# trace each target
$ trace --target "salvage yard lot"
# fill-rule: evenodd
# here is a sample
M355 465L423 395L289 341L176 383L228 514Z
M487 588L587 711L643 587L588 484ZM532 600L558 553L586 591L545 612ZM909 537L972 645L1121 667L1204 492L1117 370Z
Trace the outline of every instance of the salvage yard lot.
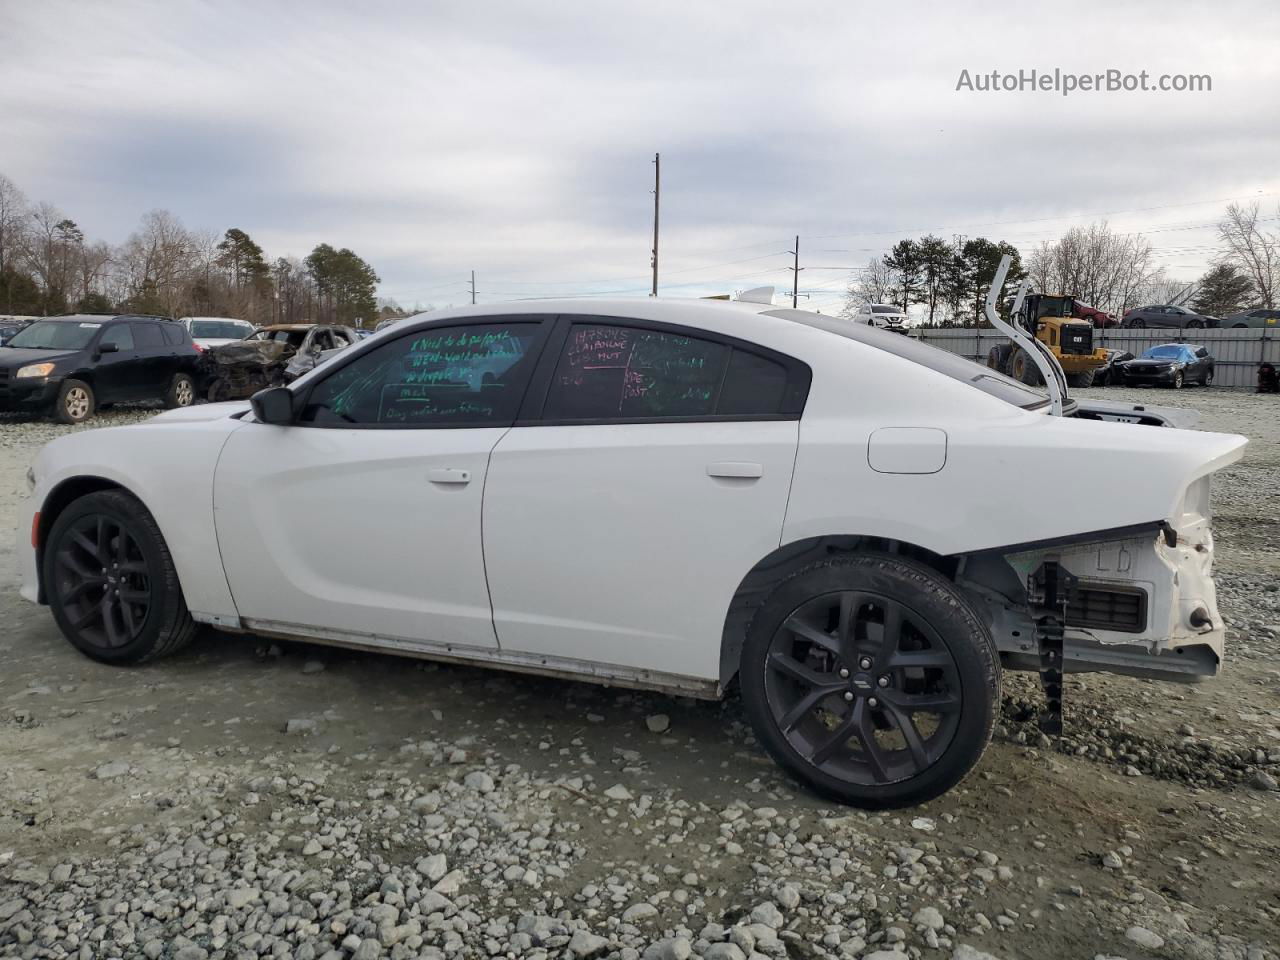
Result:
M81 657L60 637L47 611L22 603L7 572L0 599L0 955L7 956L339 956L637 956L659 943L649 957L872 956L966 957L962 943L997 957L1258 958L1274 956L1280 936L1280 591L1280 397L1213 390L1081 390L1090 395L1199 408L1204 428L1249 435L1246 457L1214 481L1219 603L1230 624L1224 676L1192 687L1102 675L1070 678L1066 691L1066 738L1050 745L1028 719L1040 700L1034 676L1006 674L1004 712L995 742L966 784L924 807L879 816L830 806L795 787L752 740L736 697L718 705L502 673L212 634L174 658L137 670L110 669ZM72 428L0 419L0 530L12 531L26 467L41 443ZM104 413L100 426L151 415L137 410ZM11 535L2 534L0 564L12 565Z

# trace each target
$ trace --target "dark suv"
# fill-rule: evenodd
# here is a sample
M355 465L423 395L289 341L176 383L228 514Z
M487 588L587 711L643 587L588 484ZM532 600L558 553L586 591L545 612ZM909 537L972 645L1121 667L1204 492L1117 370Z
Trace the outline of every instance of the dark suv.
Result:
M163 400L168 407L188 406L196 399L195 375L198 353L184 325L164 318L133 315L71 315L40 320L26 327L0 348L0 410L51 414L64 423L80 423L93 415L97 407L118 402Z

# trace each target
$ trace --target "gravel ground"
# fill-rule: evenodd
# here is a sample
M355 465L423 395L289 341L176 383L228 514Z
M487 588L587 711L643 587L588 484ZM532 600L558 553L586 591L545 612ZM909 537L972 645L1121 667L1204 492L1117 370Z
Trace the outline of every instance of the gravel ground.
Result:
M102 667L76 654L59 636L47 612L23 603L6 577L0 596L0 957L61 957L534 958L861 958L865 960L1102 957L1226 960L1275 958L1280 924L1280 791L1280 548L1280 399L1221 389L1153 392L1113 390L1087 392L1199 408L1205 428L1247 433L1255 442L1215 488L1221 606L1231 625L1225 675L1195 687L1096 675L1067 681L1067 736L1050 744L1028 720L1039 701L1035 677L1008 675L1002 725L978 770L961 788L922 808L883 816L832 807L793 787L754 744L736 700L715 704L214 634L173 658L136 671ZM11 529L26 466L40 444L68 427L0 419L0 531ZM99 426L140 418L151 411L117 411L99 418ZM0 533L0 566L11 563L11 536Z

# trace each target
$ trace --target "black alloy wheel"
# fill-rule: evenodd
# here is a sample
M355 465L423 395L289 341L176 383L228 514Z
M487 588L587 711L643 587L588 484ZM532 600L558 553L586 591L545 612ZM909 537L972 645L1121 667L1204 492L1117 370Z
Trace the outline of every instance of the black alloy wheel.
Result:
M188 612L171 556L154 518L141 502L123 490L105 490L85 495L68 505L55 519L41 550L42 583L52 614L63 634L78 650L95 659L112 664L135 664L176 651L195 635L196 626Z
M824 773L855 784L888 784L918 775L942 757L954 737L963 700L954 657L929 624L904 605L888 597L860 591L845 591L816 597L797 609L775 634L767 662L766 690L773 718L796 752Z
M991 735L999 693L999 664L990 632L965 595L939 572L904 557L870 553L845 555L805 565L775 587L750 624L743 649L739 675L745 712L762 744L783 768L820 794L847 804L869 808L901 807L933 798L958 783L977 763Z

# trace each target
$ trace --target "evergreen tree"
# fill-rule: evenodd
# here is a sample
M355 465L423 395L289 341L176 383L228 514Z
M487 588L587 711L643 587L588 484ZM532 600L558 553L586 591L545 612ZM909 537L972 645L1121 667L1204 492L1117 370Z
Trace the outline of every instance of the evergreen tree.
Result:
M1192 309L1204 315L1222 317L1238 312L1257 297L1253 282L1237 264L1223 263L1213 267L1201 278L1196 295L1192 302Z
M222 241L217 244L219 265L228 271L229 277L236 289L260 283L269 277L269 269L264 257L262 248L245 232L237 228L230 228L226 232Z
M927 322L930 326L934 325L936 316L945 298L945 286L953 251L941 238L927 234L916 243L916 250L921 269L922 279L921 301L927 306Z
M895 281L891 290L894 303L900 306L905 314L911 304L921 302L920 298L923 280L923 266L918 245L912 239L905 239L898 242L883 259L883 263L894 275Z

